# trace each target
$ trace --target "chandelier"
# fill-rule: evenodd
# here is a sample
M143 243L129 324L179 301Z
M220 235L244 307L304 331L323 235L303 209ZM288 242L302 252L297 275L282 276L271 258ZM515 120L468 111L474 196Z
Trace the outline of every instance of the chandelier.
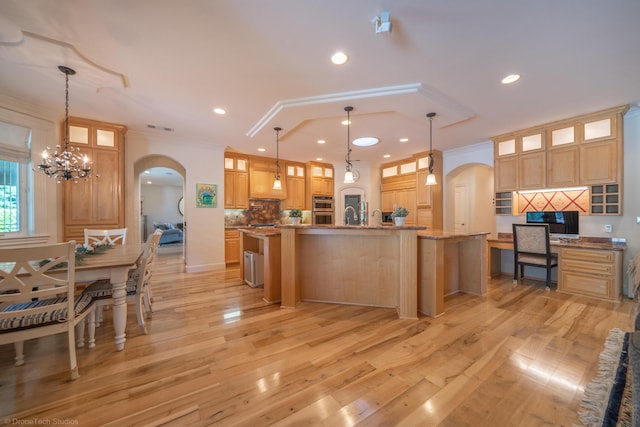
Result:
M90 177L91 167L87 155L81 156L80 149L69 145L69 75L74 75L76 71L65 66L58 66L58 69L65 74L66 86L65 96L66 100L65 109L65 122L64 151L61 151L62 148L60 144L56 144L56 151L52 154L49 153L50 147L43 151L41 163L38 165L38 169L51 178L56 178L58 183L69 180L76 182L80 179L87 179Z

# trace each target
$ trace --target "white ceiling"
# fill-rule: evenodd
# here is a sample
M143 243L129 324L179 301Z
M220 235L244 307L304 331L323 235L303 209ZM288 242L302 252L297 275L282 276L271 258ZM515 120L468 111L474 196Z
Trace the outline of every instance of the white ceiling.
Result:
M62 119L64 112L64 76L56 67L64 64L77 70L70 82L70 115L126 124L130 131L164 135L187 147L192 144L221 144L242 152L275 157L275 126L280 126L280 158L305 161L321 157L329 163L343 164L347 146L347 129L339 123L347 117L343 107L353 105L351 137L377 136L382 142L371 148L353 147L352 158L373 165L428 150L429 125L425 114L434 111L433 149L445 150L485 141L499 134L602 109L640 102L640 1L636 0L324 0L320 2L308 0L100 0L1 0L0 9L0 93ZM376 33L371 19L385 11L391 12L392 32ZM344 66L331 65L330 56L337 50L344 50L351 58ZM518 72L523 78L509 87L500 83L502 76ZM211 113L215 106L229 111L224 117Z

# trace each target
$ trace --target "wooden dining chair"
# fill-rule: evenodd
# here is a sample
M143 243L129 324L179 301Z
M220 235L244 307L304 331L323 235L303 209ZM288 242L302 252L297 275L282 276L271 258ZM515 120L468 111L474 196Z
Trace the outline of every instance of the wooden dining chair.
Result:
M124 245L126 242L127 228L113 229L90 229L84 228L84 244L87 245L93 244L94 245L102 245L107 244L111 245L120 244Z
M551 275L552 268L557 267L558 263L557 254L551 253L550 247L549 224L512 224L514 243L514 283L518 283L518 269L520 278L524 277L524 267L528 266L541 267L546 269L546 289L550 289Z
M159 244L160 237L162 236L162 230L156 230L148 239L145 250L136 263L136 267L130 270L126 284L127 302L133 302L136 306L136 315L141 333L148 334L145 321L145 317L150 317L152 312L152 302L151 291L149 286L153 267ZM97 307L95 316L96 318L96 326L100 326L102 320L102 308L111 305L113 293L112 284L108 279L104 279L95 282L86 287L83 293L92 297L96 302Z
M75 325L89 318L89 348L95 347L95 324L93 320L95 307L93 300L88 294L75 296L75 241L66 243L11 249L0 249L0 344L14 343L16 354L16 367L24 364L23 343L27 340L62 333L67 333L71 379L79 378L75 348L76 342Z

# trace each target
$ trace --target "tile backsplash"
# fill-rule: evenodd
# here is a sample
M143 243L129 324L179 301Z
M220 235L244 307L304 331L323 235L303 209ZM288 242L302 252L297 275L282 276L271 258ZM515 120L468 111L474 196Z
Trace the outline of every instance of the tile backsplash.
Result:
M281 210L281 204L280 200L272 199L249 199L249 209L245 210L225 210L225 226L238 226L254 224L280 224L284 216Z

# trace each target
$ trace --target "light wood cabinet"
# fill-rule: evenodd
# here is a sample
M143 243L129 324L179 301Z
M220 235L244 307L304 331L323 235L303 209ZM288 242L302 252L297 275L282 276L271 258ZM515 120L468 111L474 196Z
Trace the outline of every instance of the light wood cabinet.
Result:
M579 153L576 145L568 147L555 149L547 151L547 186L550 188L574 187L579 185Z
M249 205L249 177L248 173L249 167L249 158L243 155L232 153L225 153L224 168L225 166L224 179L224 209L248 209Z
M306 184L305 188L306 208L308 209L312 209L312 198L314 195L329 196L334 196L334 167L330 164L315 162L308 162L306 165Z
M304 210L306 208L305 201L305 177L306 165L302 163L290 162L286 162L285 166L287 186L287 197L283 203L283 210L296 209Z
M562 247L559 252L558 283L558 291L594 297L610 300L618 300L621 294L622 284L622 252L613 250L599 250Z
M239 263L241 259L240 248L240 235L239 230L235 229L225 229L225 264Z
M591 186L591 191L603 189L606 185L622 185L623 175L623 138L622 119L629 106L622 106L551 123L535 128L494 137L494 186L496 193L524 190L539 190L584 186ZM617 206L610 202L605 210L599 194L592 198L594 208L590 214L607 214L622 214L622 202L621 193L608 199L618 199Z
M73 117L69 119L69 129L70 145L80 149L82 155L87 155L91 163L92 169L91 178L77 182L64 181L64 241L75 240L80 243L84 241L84 228L100 228L104 229L125 227L124 212L124 141L127 128L123 125L109 123Z
M405 225L413 225L417 224L417 213L416 194L415 187L411 189L383 191L381 194L381 205L383 211L392 211L397 207L404 207L408 209L409 213L405 220Z
M283 167L284 162L280 162L280 176L282 185L282 189L278 190L273 189L273 185L276 174L276 159L255 156L250 156L249 173L249 198L277 199L286 199L287 195L287 188L285 176L285 171Z
M541 189L546 187L546 159L545 152L541 151L532 153L522 154L518 157L518 175L519 189L523 190L534 189Z

